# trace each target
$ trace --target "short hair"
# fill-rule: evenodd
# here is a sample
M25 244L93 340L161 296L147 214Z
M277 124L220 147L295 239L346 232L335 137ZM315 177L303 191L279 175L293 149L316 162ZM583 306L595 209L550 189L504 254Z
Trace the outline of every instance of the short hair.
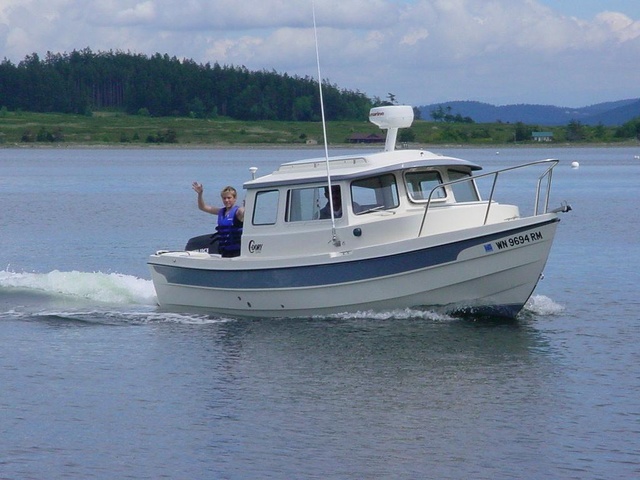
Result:
M341 189L339 185L332 184L331 191L333 197L339 197L341 194ZM324 193L327 198L329 197L329 187L325 185L324 189Z
M237 192L235 188L231 186L226 186L221 190L220 195L224 197L225 193L230 193L232 196L237 198Z

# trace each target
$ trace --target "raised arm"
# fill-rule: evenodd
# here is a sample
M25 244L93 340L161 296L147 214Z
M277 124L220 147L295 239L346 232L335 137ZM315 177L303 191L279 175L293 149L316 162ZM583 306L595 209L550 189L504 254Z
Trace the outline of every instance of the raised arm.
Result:
M203 189L204 191L203 185L197 182L193 182L192 186L193 190L197 193L197 200L198 208L203 211L212 214L217 215L220 210L220 207L212 206L205 203L203 196Z

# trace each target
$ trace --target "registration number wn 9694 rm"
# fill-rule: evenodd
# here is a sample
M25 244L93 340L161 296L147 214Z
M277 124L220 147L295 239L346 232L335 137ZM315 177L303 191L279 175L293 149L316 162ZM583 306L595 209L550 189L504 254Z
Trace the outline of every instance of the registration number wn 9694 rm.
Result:
M507 248L521 245L538 241L543 239L543 234L539 231L518 235L515 235L506 239L496 241L495 244L499 250Z

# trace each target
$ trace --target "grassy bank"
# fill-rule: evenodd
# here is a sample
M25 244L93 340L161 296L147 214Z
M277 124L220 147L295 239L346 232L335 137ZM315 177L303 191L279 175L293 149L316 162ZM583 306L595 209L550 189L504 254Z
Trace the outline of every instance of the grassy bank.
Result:
M90 116L2 111L0 115L0 145L5 146L53 145L57 144L114 146L168 144L187 146L278 145L302 145L308 143L322 143L322 125L316 122L239 121L221 117L214 119L133 116L121 113L99 112ZM426 144L442 144L489 145L512 144L515 137L515 125L501 123L489 124L448 124L423 121L415 121L408 133L411 143ZM381 134L377 127L366 121L358 122L328 122L327 129L329 143L333 145L347 143L347 139L354 133ZM585 127L585 139L575 143L624 143L624 139L614 138L615 128L599 128L597 138L593 136L591 127ZM555 143L566 143L566 127L538 127L554 134Z

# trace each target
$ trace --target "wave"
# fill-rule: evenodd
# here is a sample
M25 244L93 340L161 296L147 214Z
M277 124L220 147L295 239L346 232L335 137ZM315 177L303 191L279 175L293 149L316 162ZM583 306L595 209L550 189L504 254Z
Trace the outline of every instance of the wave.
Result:
M48 273L20 273L3 270L0 274L0 289L10 289L21 292L30 292L44 294L51 296L60 296L94 301L107 304L126 305L156 305L156 293L151 281L132 276L117 273L87 272L72 271L66 272L55 270Z
M426 320L436 322L456 321L459 317L435 310L416 308L406 308L384 311L361 311L350 313L343 313L332 315L315 316L312 318L321 319L362 320ZM520 315L525 317L529 315L542 316L552 316L560 313L564 311L564 307L558 304L548 297L541 295L533 295L525 305Z
M109 309L105 310L56 310L46 309L40 312L6 312L16 319L22 318L32 320L52 321L57 324L66 323L93 325L113 325L117 326L128 325L167 324L196 325L203 325L225 323L234 321L234 319L220 317L212 315L185 313L173 313L148 310L141 308L131 308L125 311Z
M199 325L229 322L231 319L215 315L187 312L170 312L158 310L156 293L152 281L125 274L115 273L69 271L67 272L56 270L46 273L15 272L3 269L0 273L0 318L29 320L99 325L114 325L168 323Z
M336 319L359 320L363 319L368 320L414 320L447 321L454 320L454 317L445 314L430 310L425 310L414 308L407 308L384 311L359 311L351 313L343 313L331 315L315 316L312 318L325 319Z
M524 312L526 312L541 316L551 316L559 314L564 311L564 307L546 296L542 295L532 295L524 307Z

